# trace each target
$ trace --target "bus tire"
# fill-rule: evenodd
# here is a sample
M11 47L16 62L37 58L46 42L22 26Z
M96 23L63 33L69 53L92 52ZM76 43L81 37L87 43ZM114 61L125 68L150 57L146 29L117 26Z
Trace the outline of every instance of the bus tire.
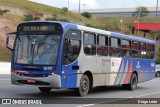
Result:
M132 91L136 89L137 87L138 79L136 74L134 72L131 77L131 79L130 84L123 84L122 87L124 89L131 90Z
M49 87L39 87L39 90L44 93L47 93L51 91L51 88Z
M156 74L156 77L160 77L160 72L159 70Z
M84 75L81 77L80 84L79 88L77 88L75 89L76 95L81 96L86 96L87 95L89 91L90 83L89 79L87 75Z

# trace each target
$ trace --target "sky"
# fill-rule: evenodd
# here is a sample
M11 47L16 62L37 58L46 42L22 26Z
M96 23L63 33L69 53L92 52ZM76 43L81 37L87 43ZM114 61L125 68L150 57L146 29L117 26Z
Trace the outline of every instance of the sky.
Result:
M151 7L156 7L157 4L157 0L80 0L81 2L81 9L84 9L84 5L82 4L85 4L85 9L96 9L111 8L121 8L136 7L140 6ZM68 7L68 1L69 1L69 10L78 10L79 6L79 0L33 0L29 0L32 1L40 3L45 4L52 6L61 8L66 7Z

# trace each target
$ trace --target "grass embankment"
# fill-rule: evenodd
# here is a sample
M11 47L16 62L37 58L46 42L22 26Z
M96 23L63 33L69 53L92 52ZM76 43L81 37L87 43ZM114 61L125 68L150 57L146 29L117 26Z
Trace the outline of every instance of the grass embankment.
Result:
M5 27L8 29L5 29L9 32L15 31L17 25L21 22L22 22L23 18L24 17L9 14L5 14L2 16L0 16L0 18L5 19L6 19L5 22L6 20L5 24L6 23ZM5 38L4 40L5 36L5 32L4 35L2 32L1 34L3 35L0 35L1 36L0 39L0 61L10 61L11 59L11 51L6 48L5 43ZM6 28L1 29L3 30ZM13 27L10 26L11 24L12 26ZM14 25L16 26L13 26Z
M72 21L74 22L78 21L76 22L80 21L79 23L87 22L92 23L97 23L99 22L95 19L97 18L93 18L89 19L85 18L79 14L77 13L72 12L70 11L66 13L64 13L62 9L46 5L37 3L36 2L32 2L27 0L0 0L0 4L4 5L11 6L19 8L21 8L29 10L34 10L42 13L51 14L56 14L58 17L63 18L68 18L72 23Z
M11 52L4 46L0 46L0 61L10 61L11 59ZM0 44L4 44L1 42L5 42L1 40L0 39Z
M0 16L0 18L8 19L12 21L14 21L14 23L18 23L16 24L23 22L24 17L10 14L5 14L2 16Z

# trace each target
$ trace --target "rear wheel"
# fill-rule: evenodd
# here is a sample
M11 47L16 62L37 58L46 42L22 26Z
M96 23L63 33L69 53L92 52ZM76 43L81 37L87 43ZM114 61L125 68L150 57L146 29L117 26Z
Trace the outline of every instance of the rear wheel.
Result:
M42 92L47 93L51 91L51 88L49 87L39 87L39 90Z
M87 75L84 75L81 77L80 84L79 88L76 88L75 90L76 94L80 96L84 96L88 94L90 85L89 79Z
M159 70L156 74L156 77L160 77L160 72Z
M123 84L122 87L124 89L131 90L132 91L136 89L137 88L137 84L138 80L137 76L134 72L131 77L131 79L130 84Z

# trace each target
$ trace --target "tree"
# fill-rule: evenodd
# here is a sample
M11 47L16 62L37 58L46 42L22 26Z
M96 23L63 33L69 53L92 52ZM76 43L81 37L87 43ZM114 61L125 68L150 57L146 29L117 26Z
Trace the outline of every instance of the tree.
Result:
M83 16L89 19L92 17L91 13L87 12L83 12L82 15Z
M133 16L137 16L135 17L140 16L140 18L147 16L149 12L147 8L147 7L140 6L136 8L136 11L131 15Z
M6 10L1 10L0 8L0 16L1 16L6 13L10 11L5 9Z
M152 37L154 41L159 35L159 32L155 30L150 30L149 33Z
M135 23L126 23L127 28L128 26L129 32L129 33L133 33L131 34L133 35L135 31L134 24Z
M63 7L62 9L63 13L67 13L68 12L68 8L67 7Z
M25 15L25 16L24 20L27 21L33 21L33 17L34 19L35 20L40 20L40 18L38 17L34 17L36 16L32 17L34 16L30 14L29 15Z

